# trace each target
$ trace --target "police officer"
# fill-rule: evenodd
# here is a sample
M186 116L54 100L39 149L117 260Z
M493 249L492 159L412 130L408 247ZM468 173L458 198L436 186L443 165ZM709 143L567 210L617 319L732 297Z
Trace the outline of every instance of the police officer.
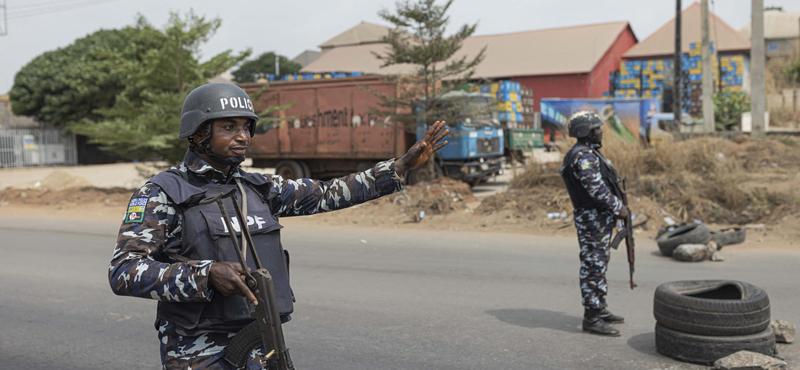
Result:
M235 189L244 206L248 225L261 261L272 273L282 322L288 321L292 312L294 297L289 285L288 256L281 244L278 217L308 215L345 208L400 190L405 173L424 164L445 144L448 132L444 123L440 121L431 126L426 135L399 158L381 162L366 171L327 181L308 179L292 180L246 172L240 168L259 117L254 113L252 101L244 90L232 84L206 84L195 89L186 96L181 115L180 138L188 140L189 148L182 163L149 179L132 197L119 232L117 242L109 268L109 281L114 294L158 299L156 321L163 369L227 369L222 352L232 336L252 320L248 304L256 304L256 298L245 285L242 268L237 259L223 216L215 204L199 204L201 199ZM247 364L248 369L261 369L254 359ZM253 268L252 258L248 263Z
M581 110L570 117L568 131L569 135L576 138L577 142L565 156L561 170L561 174L574 207L574 220L580 247L580 267L579 272L580 288L584 310L582 329L590 333L611 336L619 336L620 332L609 324L625 322L622 317L611 313L607 308L606 300L607 288L606 274L610 256L610 244L613 228L618 218L626 217L629 211L618 195L612 193L611 184L617 181L617 174L611 163L599 151L602 145L602 121L596 113Z

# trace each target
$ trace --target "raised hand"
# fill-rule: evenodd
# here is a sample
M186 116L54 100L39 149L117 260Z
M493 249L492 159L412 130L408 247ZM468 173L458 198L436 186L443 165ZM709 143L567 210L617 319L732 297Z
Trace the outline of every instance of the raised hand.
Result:
M449 133L445 121L439 120L429 127L423 139L418 141L402 156L395 162L395 169L399 176L403 176L408 170L412 170L420 167L429 161L437 151L444 147L448 143L446 138Z

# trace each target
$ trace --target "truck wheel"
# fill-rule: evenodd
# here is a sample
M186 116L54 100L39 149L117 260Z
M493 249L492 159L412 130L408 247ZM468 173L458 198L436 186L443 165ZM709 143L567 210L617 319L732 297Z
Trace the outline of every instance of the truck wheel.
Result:
M298 162L293 160L286 160L278 163L275 168L275 173L279 175L285 179L290 179L295 180L304 177L304 169L302 165Z
M312 176L312 174L310 168L306 162L302 161L301 160L300 164L303 169L303 173L301 177L306 178L311 178Z
M770 323L770 302L767 294L763 289L741 281L725 280L689 280L664 283L658 286L655 292L653 309L656 320L660 325L670 329L692 334L714 336L728 336L756 334L766 329Z
M770 356L775 355L775 335L770 327L765 330L756 334L737 336L704 336L685 333L669 329L657 323L655 329L656 349L660 354L682 361L703 364L710 364L719 359L742 350L760 353Z

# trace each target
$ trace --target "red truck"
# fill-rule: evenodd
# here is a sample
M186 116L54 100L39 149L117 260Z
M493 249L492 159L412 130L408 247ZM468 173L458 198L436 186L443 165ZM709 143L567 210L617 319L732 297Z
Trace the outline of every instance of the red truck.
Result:
M280 110L272 114L273 120L270 124L260 125L251 143L249 154L255 167L272 167L285 178L313 177L318 178L330 178L370 168L378 161L399 156L416 140L413 130L405 130L403 124L392 120L384 114L376 113L380 106L378 94L396 97L398 86L378 76L369 76L324 80L271 82L265 91L263 84L246 84L242 86L254 99L256 112L271 106L281 106Z

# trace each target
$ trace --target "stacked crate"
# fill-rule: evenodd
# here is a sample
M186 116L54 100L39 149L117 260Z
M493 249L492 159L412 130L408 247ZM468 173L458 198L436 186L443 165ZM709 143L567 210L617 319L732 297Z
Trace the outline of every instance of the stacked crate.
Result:
M744 78L744 74L747 69L744 56L740 55L730 55L728 56L721 56L720 61L721 85L723 91L731 91L740 92L742 89Z
M511 128L526 124L526 117L530 119L529 123L533 124L533 99L532 90L522 88L519 82L507 80L503 80L480 86L480 92L490 94L496 98L495 118L505 126Z
M665 88L672 84L673 72L673 58L660 58L645 60L629 60L621 62L619 71L611 75L613 94L608 95L620 98L651 98L662 99ZM701 110L702 82L702 48L696 43L690 43L689 53L682 53L681 62L682 71L681 84L683 88L681 96L682 106L686 112L692 115L700 114ZM746 69L744 55L731 55L712 58L712 70L715 86L719 87L721 91L741 91L743 82L743 74ZM713 53L714 49L713 42L711 46Z
M313 80L332 79L356 77L363 76L363 72L333 72L331 73L296 73L277 76L273 74L267 74L266 78L270 81L306 81Z

